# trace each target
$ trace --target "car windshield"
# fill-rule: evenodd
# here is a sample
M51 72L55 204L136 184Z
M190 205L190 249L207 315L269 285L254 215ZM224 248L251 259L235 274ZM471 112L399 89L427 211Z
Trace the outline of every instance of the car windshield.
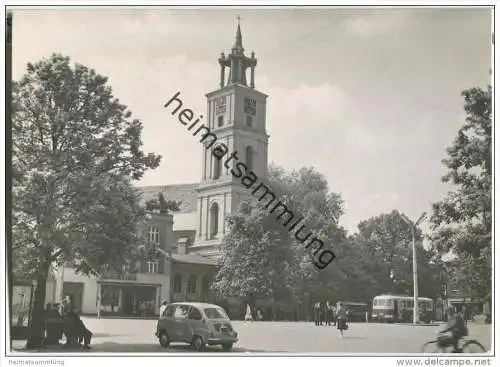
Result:
M228 318L223 310L215 308L205 308L204 311L205 314L208 319L219 319L223 318L226 319Z

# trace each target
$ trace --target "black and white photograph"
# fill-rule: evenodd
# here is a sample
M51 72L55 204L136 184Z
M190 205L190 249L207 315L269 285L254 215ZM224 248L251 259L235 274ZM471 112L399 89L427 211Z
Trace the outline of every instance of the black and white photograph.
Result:
M5 244L5 359L8 365L116 364L114 358L143 356L150 359L124 361L130 363L188 363L255 363L273 356L328 357L337 365L495 365L494 232L494 2L423 5L407 4L384 6L325 3L320 6L265 2L224 4L104 3L6 4L4 172L2 239Z

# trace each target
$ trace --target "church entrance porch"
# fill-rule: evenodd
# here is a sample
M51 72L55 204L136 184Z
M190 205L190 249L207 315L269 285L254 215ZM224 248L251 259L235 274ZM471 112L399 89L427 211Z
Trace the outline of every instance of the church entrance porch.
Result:
M98 312L99 316L150 317L157 315L159 309L160 285L136 284L120 284L100 283L100 297L98 297Z

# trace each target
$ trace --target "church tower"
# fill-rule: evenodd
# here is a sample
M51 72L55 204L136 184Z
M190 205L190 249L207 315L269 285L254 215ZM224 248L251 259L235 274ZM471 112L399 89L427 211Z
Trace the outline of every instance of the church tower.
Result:
M244 52L239 17L234 46L227 57L222 53L219 59L220 71L220 84L218 89L207 94L207 120L205 124L217 138L217 142L209 148L203 147L202 176L198 191L198 219L196 240L191 249L203 255L217 257L218 248L228 230L225 219L228 214L236 211L243 200L253 197L248 189L241 184L241 178L235 177L230 170L237 171L236 166L240 161L261 180L267 175L268 143L268 136L266 132L266 95L255 89L255 68L258 62L253 51L248 58ZM227 146L228 152L221 160L213 153L219 144ZM231 153L235 158L228 162Z

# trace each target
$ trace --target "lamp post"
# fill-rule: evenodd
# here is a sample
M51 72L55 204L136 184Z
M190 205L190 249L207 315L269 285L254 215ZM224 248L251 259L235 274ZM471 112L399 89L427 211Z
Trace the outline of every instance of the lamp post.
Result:
M413 276L414 300L413 321L414 325L419 323L419 316L418 293L418 281L417 262L417 258L415 238L415 230L420 223L425 219L426 213L425 211L417 220L414 224L407 216L401 213L400 215L403 220L410 226L412 235L412 246L413 268Z

